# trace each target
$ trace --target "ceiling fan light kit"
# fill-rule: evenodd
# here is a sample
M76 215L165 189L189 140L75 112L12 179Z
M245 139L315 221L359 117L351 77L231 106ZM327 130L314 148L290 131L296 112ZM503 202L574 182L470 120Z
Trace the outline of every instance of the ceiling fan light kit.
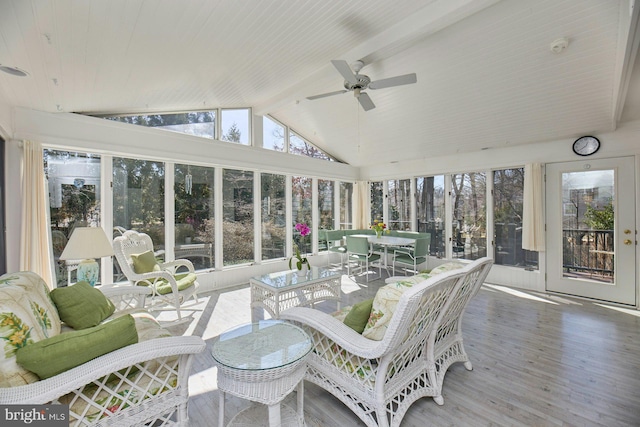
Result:
M372 81L369 76L359 73L364 66L364 62L359 60L354 62L351 66L344 60L331 60L332 64L344 79L344 84L345 90L341 90L307 97L308 100L313 100L330 96L341 94L352 91L362 107L366 111L373 109L375 105L367 93L362 91L368 89L374 90L403 85L417 83L417 77L415 73L398 76Z

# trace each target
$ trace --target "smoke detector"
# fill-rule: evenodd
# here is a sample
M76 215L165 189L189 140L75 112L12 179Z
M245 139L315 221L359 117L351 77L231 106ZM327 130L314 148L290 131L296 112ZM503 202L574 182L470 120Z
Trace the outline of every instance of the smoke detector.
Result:
M552 52L557 54L562 52L563 51L567 48L569 43L569 39L565 37L563 37L555 40L551 43L550 48Z

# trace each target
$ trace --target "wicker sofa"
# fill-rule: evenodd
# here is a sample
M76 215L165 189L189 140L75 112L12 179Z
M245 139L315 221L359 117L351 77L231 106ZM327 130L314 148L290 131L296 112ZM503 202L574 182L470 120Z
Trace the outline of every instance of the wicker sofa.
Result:
M443 404L442 388L446 371L452 363L463 362L470 371L472 367L463 345L461 325L464 310L485 279L493 263L490 258L481 258L461 268L443 272L426 279L408 280L389 284L379 289L373 301L368 320L361 335L335 314L331 315L310 308L296 307L282 312L281 318L296 323L309 333L313 342L313 349L308 360L308 368L304 378L327 390L343 402L368 426L399 426L404 415L415 400L430 395L439 405Z
M42 279L34 273L20 272L0 276L0 339L3 345L0 355L0 404L64 404L70 407L69 424L73 426L106 425L183 425L187 424L188 378L193 355L204 350L205 344L201 337L173 336L159 325L142 307L151 290L143 287L115 287L98 290L94 288L87 289L80 283L70 286L62 293L50 292ZM61 317L71 320L65 302L71 301L69 292L81 292L91 293L91 298L104 299L114 312L95 326L75 330L62 322ZM88 350L83 343L92 338L111 342L120 340L122 335L131 335L133 343L100 355L93 354L105 343L93 343ZM104 340L103 332L114 325L125 325L112 340ZM91 306L87 299L83 293L83 305ZM88 311L88 316L95 316L95 307ZM72 367L58 367L62 364L78 364Z

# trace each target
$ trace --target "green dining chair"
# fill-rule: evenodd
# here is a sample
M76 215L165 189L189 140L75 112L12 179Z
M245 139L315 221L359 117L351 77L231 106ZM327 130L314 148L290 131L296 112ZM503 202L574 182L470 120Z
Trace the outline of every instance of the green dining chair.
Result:
M328 265L331 265L331 254L334 253L339 254L340 258L340 266L342 270L344 263L344 259L347 253L347 247L342 242L345 233L341 230L325 230L325 234L326 242L328 253Z
M367 274L365 278L368 283L369 275L369 264L380 259L380 255L372 252L368 241L366 237L346 236L347 250L347 274L350 275L350 267L351 261L355 261L363 265ZM378 278L381 278L381 264L378 262Z
M403 249L402 248L394 250L393 261L392 260L393 268L393 276L395 276L395 267L397 263L403 266L410 266L415 275L418 271L417 266L427 262L429 251L430 239L424 238L417 238L415 242L413 250ZM407 271L405 267L405 276Z

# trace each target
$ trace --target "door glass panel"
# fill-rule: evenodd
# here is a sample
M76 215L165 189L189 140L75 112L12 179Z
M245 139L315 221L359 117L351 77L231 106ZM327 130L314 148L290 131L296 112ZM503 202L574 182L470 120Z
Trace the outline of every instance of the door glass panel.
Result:
M562 174L562 227L563 277L593 280L612 284L614 280L614 197L614 170L600 170L594 171L566 172Z
M452 198L453 212L452 243L453 257L474 260L486 255L486 178L485 173L472 172L452 175Z

